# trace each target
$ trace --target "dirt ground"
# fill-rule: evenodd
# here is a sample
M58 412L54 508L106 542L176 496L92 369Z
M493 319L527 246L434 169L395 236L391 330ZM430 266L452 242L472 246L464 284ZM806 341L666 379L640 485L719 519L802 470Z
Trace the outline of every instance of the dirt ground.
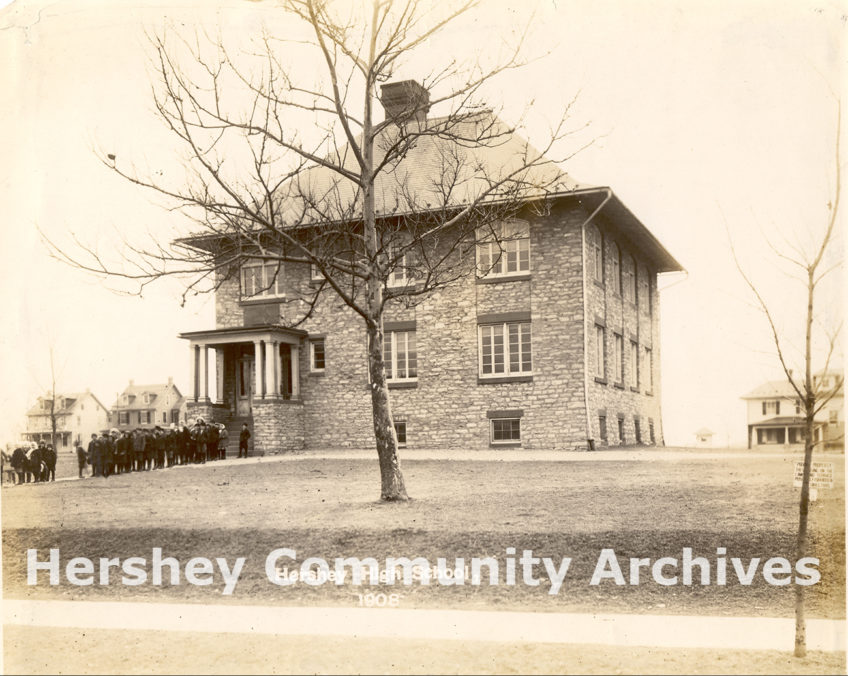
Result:
M37 674L118 673L228 674L375 673L408 674L565 674L845 674L845 653L811 653L801 660L779 651L722 651L703 649L680 650L582 645L397 640L252 636L248 635L173 633L146 631L129 633L118 631L6 627L4 631L5 673ZM57 648L45 651L44 645Z
M798 492L792 485L795 455L716 457L695 453L653 453L634 461L517 462L413 460L403 463L412 502L387 506L375 501L379 486L376 460L304 457L284 462L212 465L40 485L9 486L2 488L3 594L10 598L302 605L352 605L361 589L335 585L279 587L268 582L264 567L265 556L276 547L292 547L301 561L307 557L396 556L504 558L506 548L532 549L537 556L574 558L561 593L548 595L549 586L415 586L399 588L401 607L574 612L608 612L792 617L793 587L768 585L759 574L751 584L661 586L649 580L638 585L588 584L600 550L612 547L619 557L680 557L684 547L714 562L720 548L744 561L782 557L793 560ZM63 630L6 627L6 669L11 671L112 673L117 671L180 672L267 671L274 673L356 671L475 673L482 671L548 673L844 673L844 654L825 654L794 662L785 653L690 651L544 645L460 644L448 641L386 647L384 642L324 638L283 640L241 636L132 636L86 631L86 640ZM70 585L26 585L26 549L60 549L63 563L72 557L150 557L153 546L184 563L191 557L248 558L233 596L222 596L222 585ZM807 588L808 616L835 619L845 618L844 455L828 455L835 468L835 488L821 491L811 510L810 555L820 558L821 583ZM30 645L43 635L56 645L81 647L67 652L64 665ZM139 650L140 662L122 663L123 656ZM229 655L252 655L245 663Z

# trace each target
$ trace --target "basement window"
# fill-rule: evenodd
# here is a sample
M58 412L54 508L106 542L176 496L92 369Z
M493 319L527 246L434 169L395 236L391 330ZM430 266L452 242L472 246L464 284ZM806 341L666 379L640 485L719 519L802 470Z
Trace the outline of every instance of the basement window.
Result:
M491 420L491 440L492 444L516 444L521 442L521 418L498 418Z

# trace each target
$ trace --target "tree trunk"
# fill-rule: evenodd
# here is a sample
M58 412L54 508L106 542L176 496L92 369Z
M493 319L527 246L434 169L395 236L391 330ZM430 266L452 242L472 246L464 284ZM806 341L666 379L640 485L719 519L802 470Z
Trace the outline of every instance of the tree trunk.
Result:
M809 488L811 469L811 462L814 445L813 434L814 423L812 406L807 405L805 428L805 443L804 464L799 511L799 525L796 546L796 562L805 556L808 524L809 502ZM805 586L795 583L795 638L794 653L795 657L806 657L806 632L804 594Z
M409 499L406 490L397 453L397 444L384 367L382 322L368 322L368 354L373 423L381 476L381 501L405 501Z

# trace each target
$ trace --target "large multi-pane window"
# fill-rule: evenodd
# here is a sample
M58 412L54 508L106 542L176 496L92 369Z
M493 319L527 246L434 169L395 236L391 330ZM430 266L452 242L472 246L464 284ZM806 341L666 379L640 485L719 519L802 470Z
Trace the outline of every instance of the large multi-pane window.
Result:
M416 331L387 331L384 335L384 357L387 380L392 381L412 380L417 378L417 362Z
M243 298L279 297L284 296L282 267L280 261L265 261L267 262L250 263L243 265L241 269L241 292Z
M479 326L480 348L480 375L485 377L527 374L532 372L531 327L529 322L507 322L496 324Z
M605 337L605 329L599 325L595 325L595 378L606 380L606 360Z
M613 243L611 244L612 251L612 277L613 291L617 294L621 294L621 253L617 244Z
M622 277L623 277L624 297L629 301L635 303L636 301L636 271L635 262L632 256L627 255L624 259Z
M634 341L630 341L630 361L629 386L634 389L638 389L639 385L639 353L638 344Z
M590 224L587 229L587 238L589 246L589 257L590 255L589 265L592 277L597 282L603 284L604 280L603 259L603 240L599 230L594 225Z
M622 336L618 334L614 334L614 365L615 383L623 384L623 340Z
M505 276L521 274L527 274L530 270L530 245L529 224L525 221L511 220L478 229L476 247L478 272L481 277L492 276Z
M647 392L650 393L653 391L653 357L651 348L645 346L644 351L645 359L644 370L647 386Z

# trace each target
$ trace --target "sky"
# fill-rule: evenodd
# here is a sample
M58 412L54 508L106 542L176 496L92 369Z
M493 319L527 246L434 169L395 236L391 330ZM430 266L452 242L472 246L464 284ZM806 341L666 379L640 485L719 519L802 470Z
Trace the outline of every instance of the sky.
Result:
M445 54L460 59L491 55L524 24L531 22L530 64L492 84L486 93L510 123L527 113L525 131L533 142L576 95L570 114L577 146L587 139L593 143L562 166L579 183L609 186L687 270L661 278L661 371L664 434L668 445L692 445L696 429L711 428L717 445L744 445L746 437L744 395L760 383L782 377L767 323L734 265L729 242L771 306L791 354L803 345L804 288L776 253L809 246L823 233L835 195L837 102L845 78L848 2L793 0L627 0L510 2L493 0L459 22L399 70L399 79L415 79ZM113 256L126 236L138 241L186 231L189 225L150 194L118 177L100 162L96 152L110 152L166 179L180 175L173 141L152 109L148 34L168 23L177 30L223 29L230 44L248 47L263 23L278 28L285 20L274 0L0 1L0 298L3 310L0 352L0 441L15 440L24 427L26 409L50 387L52 351L57 392L91 390L108 409L127 383L164 383L171 375L185 394L188 383L188 346L176 334L214 327L213 298L199 295L180 305L181 284L172 278L147 288L141 297L114 292L116 284L93 277L51 258L42 236L72 248L75 238ZM844 270L839 267L819 289L820 329L834 328L844 314ZM828 264L838 263L844 254L843 207ZM297 63L304 72L321 64Z

